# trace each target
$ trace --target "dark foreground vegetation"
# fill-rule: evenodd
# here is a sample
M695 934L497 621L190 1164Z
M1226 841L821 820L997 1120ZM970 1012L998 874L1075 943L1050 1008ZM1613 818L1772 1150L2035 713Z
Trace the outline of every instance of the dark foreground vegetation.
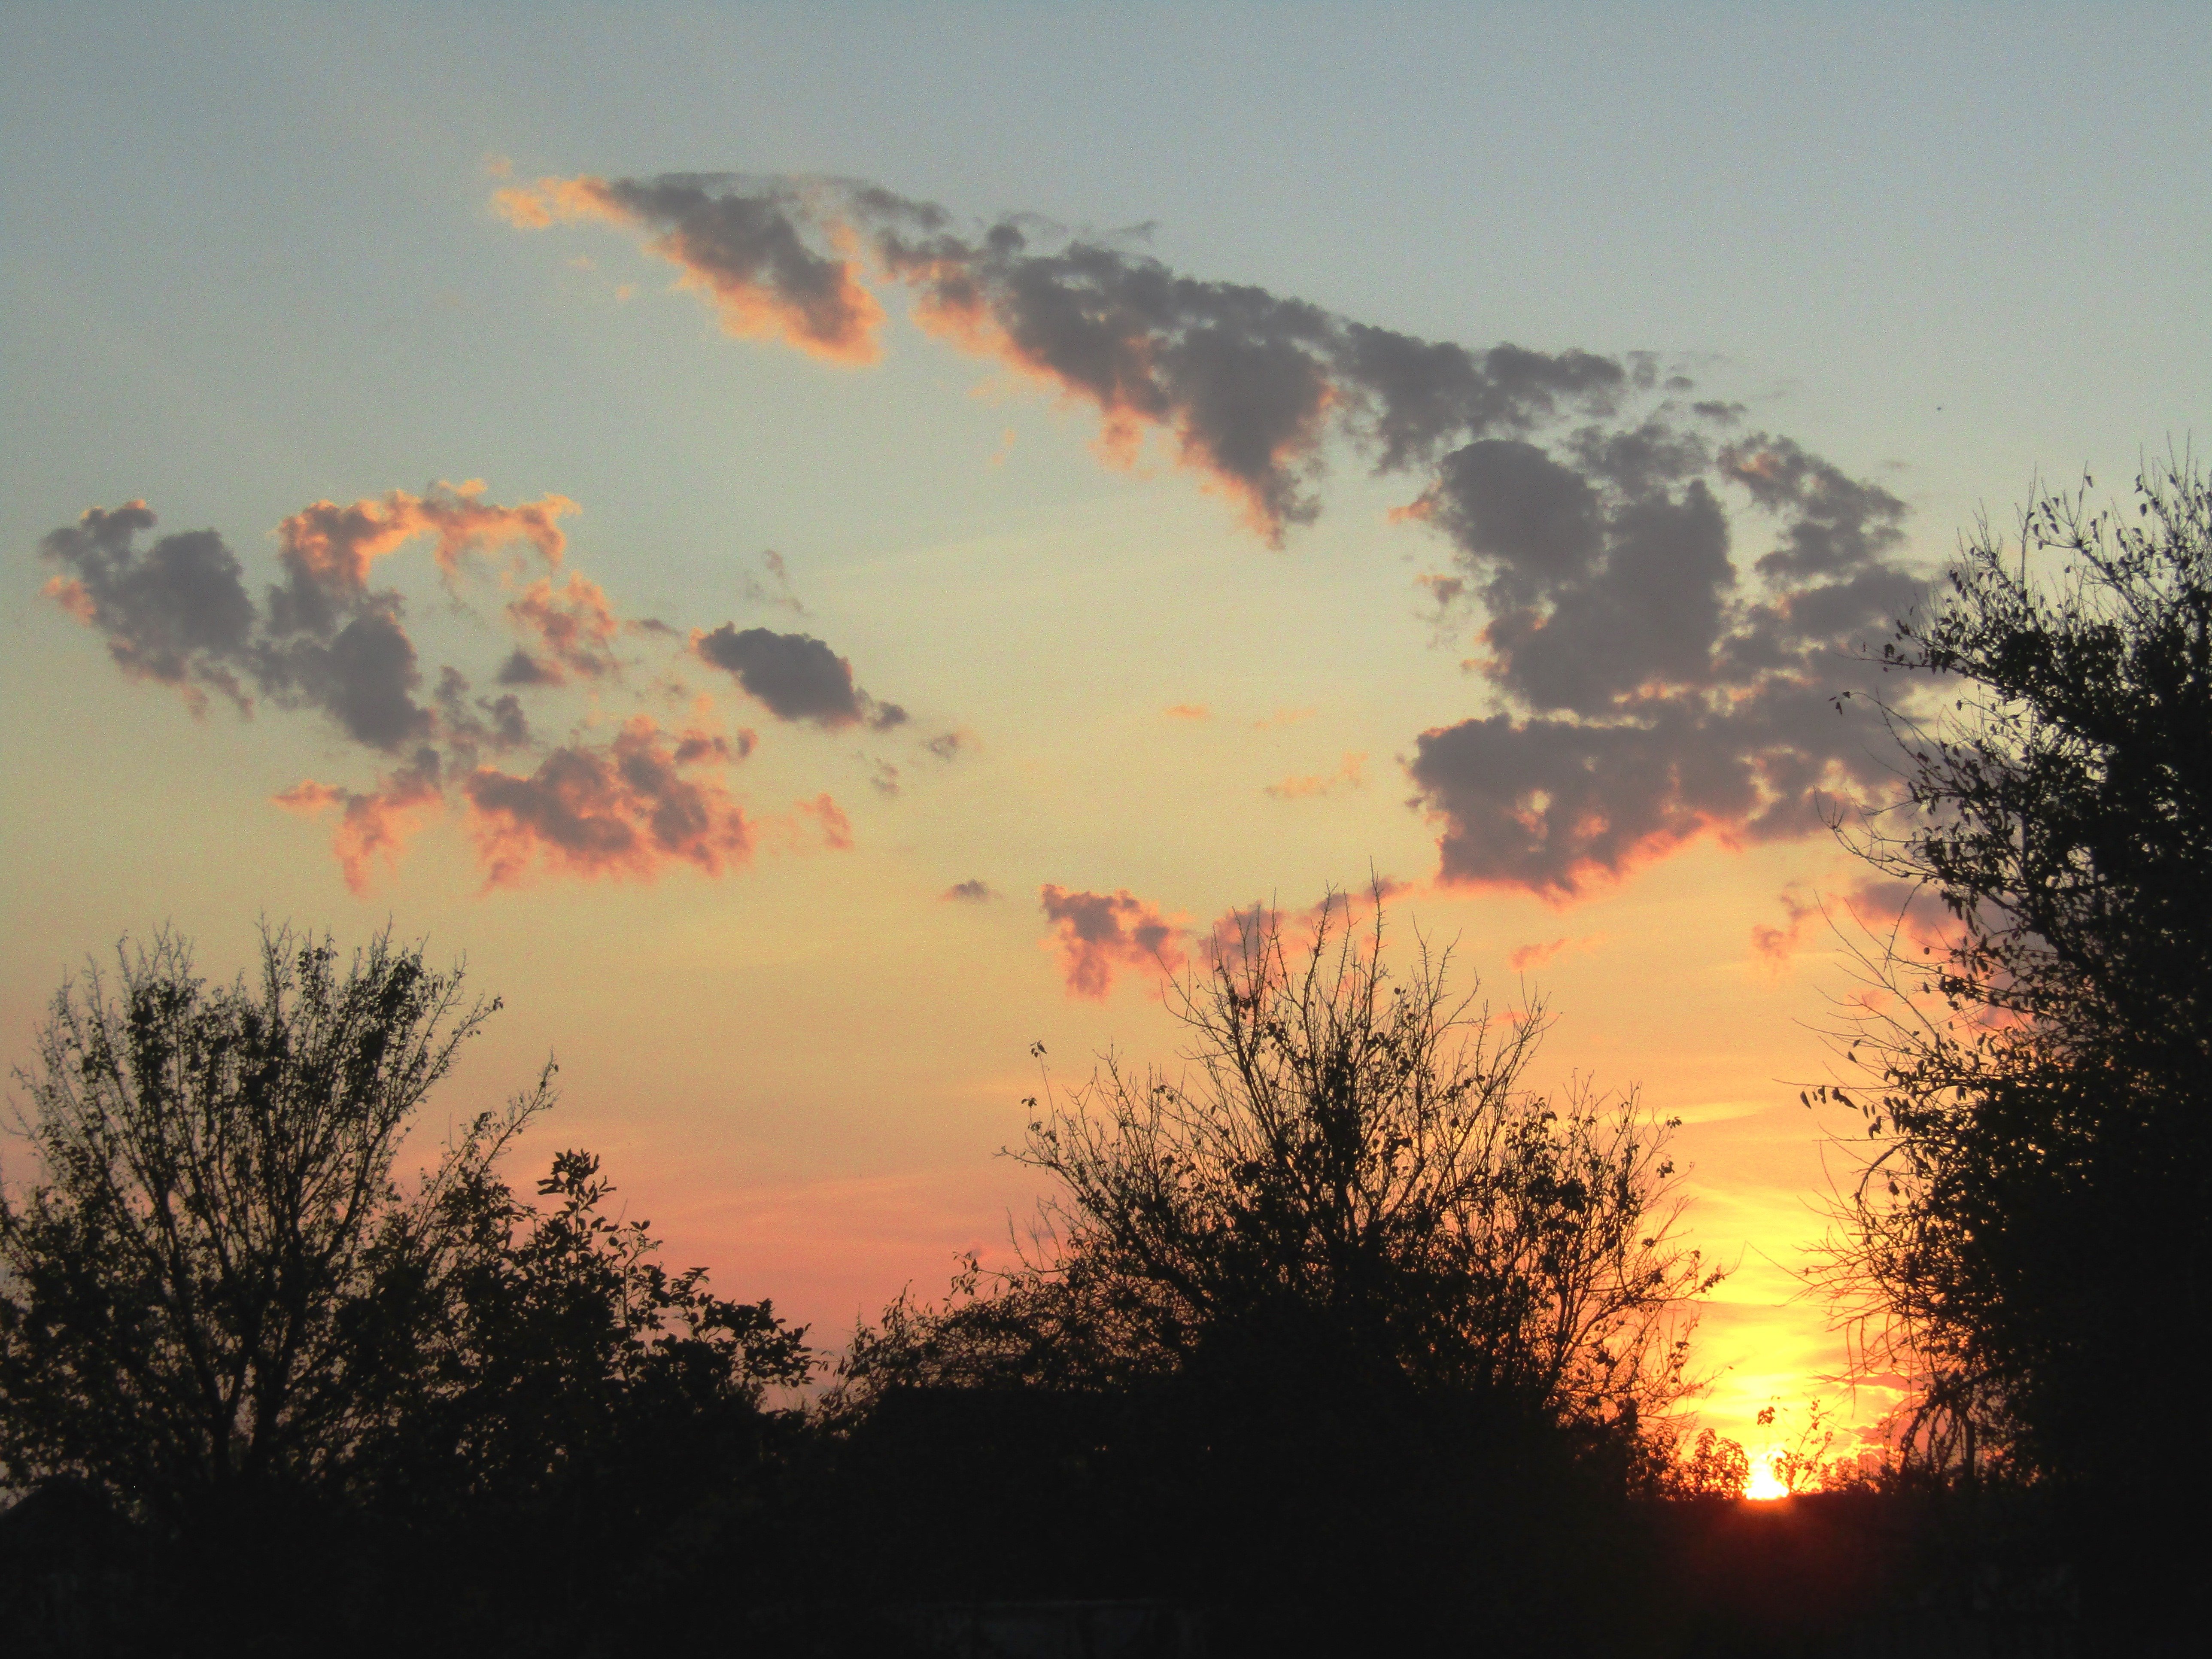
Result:
M1054 1191L1027 1260L892 1305L832 1357L776 1315L663 1266L646 1224L617 1221L597 1160L568 1151L524 1193L504 1173L513 1139L551 1104L551 1073L423 1159L406 1132L490 1007L388 939L344 959L328 939L270 933L257 979L211 986L167 936L62 989L19 1085L29 1155L0 1203L0 1633L10 1653L988 1652L1876 1654L2191 1652L2203 1625L2202 1443L2185 1391L2212 1228L2207 939L2212 939L2212 495L2167 475L2130 526L2039 508L2029 528L2075 561L2055 593L1988 545L1971 549L1950 597L1900 629L1890 661L1941 677L1953 717L1924 733L1898 714L1913 797L1892 817L1846 829L1869 856L1948 908L1952 944L1880 953L1887 1022L1857 1030L1872 1148L1826 1268L1872 1364L1906 1368L1919 1390L1879 1474L1826 1470L1826 1491L1747 1504L1740 1449L1677 1441L1692 1305L1713 1276L1674 1236L1668 1129L1627 1099L1528 1089L1540 1006L1497 1018L1449 991L1448 951L1385 970L1382 907L1324 906L1306 939L1261 913L1181 991L1187 1063L1171 1073L1103 1066L1071 1095L1043 1091L1020 1150Z

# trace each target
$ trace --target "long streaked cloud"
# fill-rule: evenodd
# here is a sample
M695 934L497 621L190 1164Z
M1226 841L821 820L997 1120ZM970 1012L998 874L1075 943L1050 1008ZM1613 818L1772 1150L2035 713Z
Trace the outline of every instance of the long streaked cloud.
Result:
M1292 775L1265 787L1265 793L1272 798L1286 800L1321 797L1361 787L1366 756L1363 753L1347 752L1334 772Z
M760 840L727 779L758 743L754 732L715 723L706 703L681 731L667 732L643 712L621 717L611 737L592 732L602 702L670 696L687 654L679 632L659 621L626 618L600 586L562 566L567 543L558 520L577 508L558 495L503 507L473 482L342 503L314 501L276 526L276 577L256 602L242 562L212 529L151 537L157 519L143 501L93 510L42 539L40 554L58 568L46 592L104 640L111 659L127 677L170 686L203 714L214 691L248 714L261 703L316 714L373 760L378 775L368 786L308 779L275 797L278 805L308 816L335 816L333 853L356 892L397 864L410 837L456 804L464 807L488 887L518 885L535 874L644 878L679 863L715 877L748 864ZM426 545L450 587L488 575L507 598L498 614L514 645L492 669L488 694L456 664L428 669L409 630L403 592L375 580L380 562L410 543ZM744 684L776 715L834 727L865 720L880 732L905 722L905 711L857 689L848 663L812 636L767 636L804 643L799 665L770 661ZM831 795L822 792L770 821L770 845L837 849L852 845L852 824ZM594 714L562 741L541 738L547 696L570 684L591 687ZM740 638L730 624L699 638Z
M1869 678L1848 648L1913 603L1919 584L1902 564L1904 503L1780 435L1743 432L1741 408L1711 398L1652 356L1424 340L1248 284L1193 278L1116 240L1067 234L1027 214L968 226L939 206L852 181L678 173L650 179L554 179L500 195L500 209L519 227L589 217L637 229L743 332L769 336L851 363L878 355L882 313L870 283L905 289L920 326L1096 411L1103 453L1124 460L1155 436L1273 545L1319 514L1331 455L1349 448L1376 471L1416 481L1401 516L1442 537L1450 568L1423 577L1439 639L1468 638L1487 708L1419 732L1406 758L1419 806L1436 824L1443 882L1518 888L1563 902L1703 836L1733 844L1817 834L1819 793L1882 789L1863 725L1837 715L1829 698ZM1747 556L1746 526L1771 529L1771 546Z
M722 191L718 179L666 175L653 179L545 179L534 186L502 189L494 198L498 210L519 228L538 228L556 222L595 219L643 230L652 250L678 266L684 283L701 291L716 307L725 328L734 336L775 337L829 360L861 363L875 359L881 307L855 277L847 259L811 249L797 212L799 193L783 186L753 193Z

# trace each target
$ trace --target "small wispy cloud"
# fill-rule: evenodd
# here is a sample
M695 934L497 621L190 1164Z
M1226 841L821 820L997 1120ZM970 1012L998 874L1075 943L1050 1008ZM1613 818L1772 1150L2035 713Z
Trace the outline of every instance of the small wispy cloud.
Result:
M1605 936L1602 933L1595 933L1580 938L1563 937L1545 942L1525 945L1515 950L1508 957L1508 968L1517 973L1525 973L1546 965L1564 952L1590 951L1603 942Z
M1266 794L1279 799L1310 799L1351 791L1362 786L1365 754L1348 751L1334 771L1323 774L1290 777L1266 787Z

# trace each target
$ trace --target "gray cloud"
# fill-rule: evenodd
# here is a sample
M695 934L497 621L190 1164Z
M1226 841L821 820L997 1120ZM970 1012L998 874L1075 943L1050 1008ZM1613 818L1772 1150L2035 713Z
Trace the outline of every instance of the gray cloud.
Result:
M1421 734L1410 763L1419 804L1436 817L1447 879L1514 884L1559 897L1700 833L1735 840L1814 833L1816 789L1877 785L1861 729L1829 711L1828 696L1865 679L1850 644L1911 605L1918 585L1902 565L1904 503L1781 435L1736 436L1745 412L1649 353L1603 354L1421 339L1250 285L1192 278L1116 239L1070 235L1030 214L966 228L942 208L849 181L750 181L681 175L654 180L546 182L532 222L550 222L568 198L677 204L652 222L678 227L721 212L747 228L744 258L656 245L711 289L741 268L757 303L782 306L782 282L749 250L788 236L837 269L803 268L809 295L858 292L863 261L917 295L916 319L963 348L1006 363L1099 411L1107 450L1127 453L1152 431L1232 500L1271 544L1318 514L1330 441L1347 442L1382 474L1412 473L1422 481L1408 512L1447 538L1454 568L1424 577L1440 642L1481 615L1474 669L1488 691L1485 713ZM860 718L825 647L785 701L838 723ZM1776 527L1771 547L1746 556L1734 496ZM838 327L866 327L866 307L842 301Z
M436 699L441 726L450 745L465 762L472 762L478 750L504 753L530 746L532 738L528 720L519 697L510 691L494 699L471 698L471 683L459 670L449 665L441 670Z
M562 220L599 218L637 227L718 306L732 332L779 335L803 349L852 362L873 357L880 308L862 283L854 236L879 268L918 293L923 325L1049 381L1100 410L1109 448L1129 449L1148 428L1169 434L1182 460L1215 479L1271 541L1317 515L1324 440L1341 433L1369 449L1385 472L1428 464L1441 449L1474 436L1521 434L1570 411L1603 416L1625 391L1652 383L1651 365L1577 350L1552 355L1507 343L1478 351L1358 323L1253 285L1188 277L1112 239L1070 238L1029 214L963 232L943 209L867 185L689 173L645 179L548 179L496 198L513 223L533 229Z
M1805 452L1791 440L1761 434L1733 444L1721 453L1720 467L1727 476L1747 488L1754 501L1784 521L1782 544L1757 562L1760 574L1780 579L1844 575L1879 564L1904 543L1905 503L1880 487L1850 478L1832 464Z
M401 623L396 596L387 596L388 605L362 610L326 642L313 639L292 641L262 650L256 668L264 691L280 702L314 706L325 713L355 741L383 750L397 750L431 734L435 723L431 711L414 701L412 693L422 680L416 650Z
M53 597L105 636L110 654L127 673L179 686L192 696L199 686L213 686L247 708L247 684L283 705L319 708L352 739L388 752L405 749L431 732L434 717L411 696L421 678L415 650L402 625L398 595L339 592L311 583L270 589L270 614L264 619L247 594L238 558L213 530L164 536L142 550L135 539L157 522L143 501L112 510L90 509L78 523L44 538L40 552L70 572L49 586ZM302 592L316 596L311 618Z
M864 722L881 732L908 722L908 712L899 704L878 702L856 685L849 663L818 638L805 634L781 634L763 628L739 629L727 623L713 630L693 635L692 649L701 660L732 674L746 691L779 718L789 721L808 721L832 730Z
M921 319L973 348L1000 356L1099 409L1110 447L1127 448L1148 426L1170 434L1183 460L1223 484L1269 542L1318 516L1323 441L1339 432L1370 450L1378 471L1392 472L1428 462L1444 444L1469 434L1525 432L1568 407L1601 413L1630 377L1621 362L1577 351L1554 356L1504 344L1480 353L1358 323L1254 286L1182 276L1151 257L1084 240L1041 245L1032 225L1005 219L974 238L947 231L943 212L878 192L852 199L852 211L874 231L874 251L887 270L922 293Z
M634 718L605 747L572 744L556 748L526 777L484 768L470 774L462 787L475 812L475 830L489 885L514 884L537 866L586 876L628 876L649 878L672 861L689 862L712 876L750 858L751 831L740 809L714 781L683 775L690 765L732 758L730 750L692 743L671 747L652 720Z
M237 558L213 530L166 535L142 551L134 546L136 536L155 526L156 518L140 500L116 509L88 509L77 525L56 530L41 540L40 553L68 573L50 581L47 592L105 637L111 658L128 674L185 688L212 687L244 707L247 701L240 674L249 667L256 613Z
M1875 672L1851 647L1914 604L1921 584L1890 557L1902 544L1903 504L1784 440L1751 437L1711 454L1696 432L1665 413L1626 428L1581 428L1553 447L1477 443L1446 458L1419 510L1448 537L1488 614L1477 666L1506 707L1501 711L1422 733L1409 765L1423 805L1439 825L1442 873L1447 880L1515 885L1563 899L1705 833L1734 842L1815 834L1822 791L1881 793L1889 783L1863 720L1836 714L1835 692L1869 687ZM1746 581L1731 551L1733 527L1718 489L1740 483L1779 526L1778 545L1753 566L1764 587Z
M315 501L277 526L279 580L256 606L237 558L213 530L172 535L140 545L157 520L143 502L92 511L42 539L40 554L61 568L47 593L99 634L125 672L178 687L198 709L212 687L250 711L252 696L325 715L347 739L390 758L368 791L307 779L275 799L307 815L337 812L333 847L349 885L361 891L378 863L395 863L408 837L457 791L465 801L490 884L514 882L538 866L577 875L650 875L676 861L715 874L747 861L752 843L745 817L714 775L750 755L757 738L695 723L672 733L639 714L608 742L571 738L519 776L479 763L538 747L520 695L582 678L609 689L621 678L611 643L622 634L674 635L673 629L625 623L596 586L576 575L530 583L505 608L505 620L527 640L496 670L497 696L475 696L469 676L450 664L438 670L430 694L398 592L369 586L373 562L421 536L450 580L472 555L517 542L532 544L546 566L558 566L564 545L556 520L574 506L558 495L505 507L483 500L479 483L352 502ZM888 728L907 716L858 692L839 662L850 717ZM841 846L851 840L842 813L826 793L801 807ZM787 699L801 692L769 666L768 684Z
M524 228L541 228L559 219L601 218L659 232L651 246L711 295L732 334L780 334L796 346L834 358L863 361L873 356L872 333L881 309L854 278L845 258L809 247L803 192L782 181L747 181L728 174L665 174L652 179L543 179L537 187L501 191L495 199L511 222Z

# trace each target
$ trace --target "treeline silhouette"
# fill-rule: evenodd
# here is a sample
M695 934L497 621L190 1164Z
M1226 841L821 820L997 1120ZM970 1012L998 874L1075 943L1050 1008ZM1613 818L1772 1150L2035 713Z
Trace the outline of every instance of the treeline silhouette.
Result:
M1179 1069L1133 1071L1110 1056L1077 1089L1042 1088L1018 1149L1051 1192L1023 1255L1003 1272L968 1262L942 1296L903 1294L832 1353L776 1313L663 1264L647 1224L616 1220L598 1159L568 1150L517 1192L514 1139L552 1105L552 1071L423 1158L407 1131L491 1012L413 945L265 932L257 976L210 984L166 933L62 987L17 1086L31 1159L0 1198L0 1626L10 1653L609 1653L679 1646L780 1653L2178 1653L2202 1611L2201 1445L2171 1393L2202 1310L2208 1206L2207 824L2212 824L2212 495L2179 466L2146 477L2133 525L2039 502L2027 537L2073 561L2045 579L1984 536L1944 597L1902 624L1886 660L1938 676L1953 712L1929 732L1893 708L1912 797L1899 816L1838 824L1857 849L1947 906L1953 931L1925 949L1899 933L1870 958L1893 999L1856 1038L1871 1139L1823 1268L1872 1368L1905 1370L1917 1389L1877 1470L1801 1437L1785 1504L1747 1504L1743 1449L1709 1434L1681 1442L1695 1301L1717 1276L1678 1241L1669 1132L1632 1097L1529 1089L1543 1007L1494 1012L1451 990L1449 951L1384 951L1384 895L1334 898L1304 921L1256 910L1170 994L1189 1041Z

